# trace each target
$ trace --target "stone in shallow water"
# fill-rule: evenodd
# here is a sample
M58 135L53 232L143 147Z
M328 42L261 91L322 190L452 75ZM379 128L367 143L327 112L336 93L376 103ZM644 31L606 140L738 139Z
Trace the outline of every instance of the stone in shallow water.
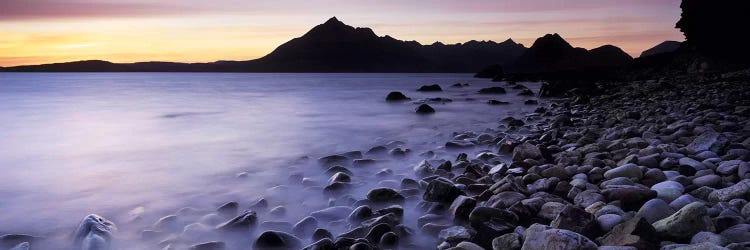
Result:
M112 235L116 229L116 228L114 223L96 214L92 214L87 216L83 219L74 233L74 246L83 250L104 250L110 248Z
M390 188L376 188L371 190L367 194L367 199L373 202L378 203L400 203L404 202L405 198L401 194L394 190Z
M226 243L219 241L214 241L210 242L200 243L189 247L188 249L191 250L222 250L226 249Z
M302 247L302 243L300 239L290 234L282 232L276 231L265 231L258 237L253 245L254 249L299 249Z
M440 177L429 182L429 183L423 197L424 201L440 202L447 203L451 202L459 196L464 194L461 190L454 185L450 180Z
M388 94L386 98L386 101L401 101L408 100L411 98L409 98L402 93L397 91L393 91Z
M431 105L425 104L420 104L415 110L416 113L421 114L428 114L435 113L435 109L430 106Z
M348 206L334 206L336 207L331 207L316 211L311 213L312 216L319 220L326 221L331 221L343 219L347 217L352 211L352 208Z
M478 91L481 94L505 94L506 92L506 90L504 88L500 87L489 87L487 88L483 88Z
M247 210L241 214L232 219L217 226L216 227L217 230L230 231L245 231L249 230L257 224L257 213L253 211Z
M434 84L432 85L424 85L417 89L417 91L427 92L434 91L442 91L442 89L438 84Z

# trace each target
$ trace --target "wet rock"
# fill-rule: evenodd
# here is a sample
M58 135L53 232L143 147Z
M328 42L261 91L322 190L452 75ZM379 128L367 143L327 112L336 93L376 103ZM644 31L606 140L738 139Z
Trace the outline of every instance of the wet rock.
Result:
M236 202L227 202L219 207L217 210L218 215L223 217L226 218L231 218L237 215L238 211L239 204Z
M302 241L298 238L290 234L282 232L274 231L265 231L258 237L253 245L253 249L269 249L267 250L276 249L300 249L302 246Z
M560 229L545 229L543 225L535 224L526 230L524 243L521 249L524 250L549 249L567 249L590 250L596 250L598 246L589 239L584 236L568 230Z
M269 215L273 216L273 217L277 218L284 217L282 216L286 215L286 208L283 206L277 206L269 210Z
M485 250L482 247L472 242L467 241L463 241L456 245L456 247L450 249L453 250Z
M538 147L529 143L522 143L514 148L513 150L512 159L514 161L522 161L526 159L542 159L542 154Z
M38 241L43 240L43 238L35 236L24 234L3 234L5 235L0 235L0 247L5 248L11 248L24 243L34 243Z
M351 178L348 174L341 172L337 172L329 179L329 183L341 182L345 182L346 183L351 182Z
M534 105L538 104L538 101L533 99L528 99L530 100L525 100L524 103L526 105Z
M585 191L578 193L574 198L574 203L582 207L587 207L597 202L604 201L605 197L601 194L599 193L595 190L585 190Z
M390 92L386 97L386 101L401 101L410 100L410 98L406 97L404 94L400 92L394 91L395 92Z
M724 246L730 243L730 241L725 238L721 235L710 232L700 232L694 235L693 235L690 241L690 244L696 244L700 243L707 242L713 243L720 246Z
M721 189L715 190L708 195L708 200L712 202L727 201L734 199L741 199L750 200L750 179L745 179L729 187Z
M339 155L332 155L328 156L322 157L318 159L318 163L324 166L327 166L339 164L348 164L349 160L350 159L345 156Z
M595 219L593 215L576 206L567 205L550 224L551 227L556 228L569 230L583 235L592 236L597 234L598 224L597 220Z
M738 224L722 231L720 235L729 241L735 243L747 242L750 237L750 224Z
M487 88L483 88L478 91L481 94L505 94L506 92L506 90L504 88L500 87L489 87Z
M515 233L508 233L493 239L492 244L492 250L517 250L521 249L523 240L522 239L522 235Z
M619 177L634 178L638 179L642 178L643 175L640 169L637 165L633 164L626 164L624 165L623 165L607 171L604 173L604 177L608 179L611 179Z
M399 237L396 233L392 232L388 232L384 234L383 234L379 241L379 245L384 248L388 249L395 248L399 243Z
M365 204L354 209L349 215L347 220L352 223L355 224L366 220L371 218L373 216L373 212L371 208Z
M439 232L438 239L452 244L456 244L462 241L471 239L471 234L468 229L462 226L454 226L442 230Z
M371 190L367 194L367 199L373 202L378 203L403 203L405 199L400 193L390 188L376 188Z
M427 92L442 91L442 89L438 84L435 84L431 85L424 85L417 89L417 91Z
M565 204L558 202L546 202L541 208L537 216L546 219L550 221L554 220L566 206Z
M313 233L312 238L314 241L318 241L326 238L329 239L334 239L334 238L333 234L329 231L325 229L319 228L317 228Z
M191 250L223 250L227 248L226 243L219 241L211 241L213 242L208 242L196 244L189 247L188 249Z
M473 210L477 203L475 199L465 196L461 195L456 198L453 202L449 208L450 215L451 215L454 221L464 221L468 220L469 215Z
M703 231L714 231L714 227L712 221L708 216L708 212L704 204L699 202L696 202L689 204L668 217L653 223L656 232L665 237L673 239L683 239L688 238L697 233Z
M488 102L487 103L491 105L507 105L511 103L509 102L496 100L492 99L494 100L488 100Z
M450 141L446 142L445 147L448 149L465 149L475 147L476 145L470 141L464 140L452 140L454 141Z
M598 216L596 219L599 225L599 227L603 232L607 232L611 230L614 226L622 222L623 219L621 215L615 214L603 214L605 215Z
M305 250L332 250L336 249L334 242L329 238L322 238L324 239L320 239L309 245L302 249Z
M615 226L606 234L597 240L603 245L612 246L628 246L635 247L638 249L652 249L658 246L658 240L656 236L656 232L652 225L642 218L637 216L627 221L619 224Z
M721 183L721 177L717 175L711 174L707 175L697 177L691 181L693 182L692 183L697 186L701 186L716 187Z
M450 203L454 200L459 196L464 194L461 190L454 185L450 180L440 177L429 182L426 190L423 196L423 200L427 201L436 202Z
M311 216L306 216L308 217L303 218L292 227L292 231L295 235L302 236L306 236L311 235L318 226L318 222L315 218Z
M252 229L257 223L257 213L253 211L247 210L241 214L228 221L218 225L216 227L217 230L230 231L246 231Z
M657 192L646 188L638 186L620 185L609 185L606 189L602 190L602 195L604 195L607 201L619 201L621 204L623 209L628 210L635 210L639 208L647 201L651 199L656 198Z
M311 213L311 217L312 216L319 220L326 221L331 221L338 220L346 218L352 212L352 208L348 206L336 206L334 207L330 207L316 211Z
M425 104L420 104L415 110L416 113L421 114L428 114L435 113L435 109L430 106L431 105Z
M110 249L112 236L116 228L114 223L96 214L90 214L81 221L74 233L73 240L74 246L83 250L101 250Z

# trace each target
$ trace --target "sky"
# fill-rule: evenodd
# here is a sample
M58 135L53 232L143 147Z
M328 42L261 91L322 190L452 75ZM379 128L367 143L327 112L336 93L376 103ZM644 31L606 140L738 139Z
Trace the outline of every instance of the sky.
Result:
M399 1L394 0L300 1L281 0L267 1L230 0L0 0L0 66L11 66L96 59L118 62L154 61L207 62L222 60L247 60L261 57L288 40L302 35L308 30L334 16L345 23L357 27L371 27L379 36L388 35L401 40L415 40L425 45L438 41L445 43L459 43L471 40L486 40L503 41L510 38L529 47L536 38L548 33L558 33L574 46L590 49L606 44L616 45L636 58L642 51L666 40L684 41L684 37L674 26L680 15L679 0L421 0Z

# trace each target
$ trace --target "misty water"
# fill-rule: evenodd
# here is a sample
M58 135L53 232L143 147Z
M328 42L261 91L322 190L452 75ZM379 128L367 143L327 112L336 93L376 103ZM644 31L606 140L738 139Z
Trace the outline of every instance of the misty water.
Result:
M329 177L315 161L318 157L357 150L364 152L374 146L403 147L411 150L407 158L369 157L382 160L377 165L352 169L355 188L348 193L355 199L362 199L371 187L397 185L404 176L411 176L411 167L425 158L420 153L433 149L439 158L453 159L442 147L456 132L471 131L481 132L498 126L501 119L510 116L520 117L533 111L536 106L522 104L526 98L512 93L504 95L478 95L477 89L504 84L473 78L468 74L248 74L178 73L2 73L0 80L0 234L15 233L38 235L52 240L47 247L63 245L84 215L96 213L112 220L119 228L113 243L119 249L143 249L140 232L151 227L156 220L188 206L209 213L225 202L238 201L242 210L260 198L266 198L272 207L285 206L287 214L275 217L259 211L259 221L287 221L293 223L315 211L337 203L321 193ZM416 115L414 101L428 97L451 98L452 102L430 104L438 111L431 115ZM401 91L414 100L390 104L383 99L391 91ZM213 234L185 237L183 244L221 239ZM444 92L415 92L418 87L427 84L441 84ZM288 177L294 174L308 177L306 187ZM336 235L347 229L343 225L324 225ZM393 176L378 177L373 174L385 168L394 170ZM489 99L509 101L511 105L487 105ZM415 218L407 217L406 225L416 229ZM469 83L465 88L451 88L454 83ZM408 214L415 201L404 204ZM536 92L538 84L524 83ZM476 153L487 148L474 148L468 153ZM245 179L236 176L243 172L248 173Z

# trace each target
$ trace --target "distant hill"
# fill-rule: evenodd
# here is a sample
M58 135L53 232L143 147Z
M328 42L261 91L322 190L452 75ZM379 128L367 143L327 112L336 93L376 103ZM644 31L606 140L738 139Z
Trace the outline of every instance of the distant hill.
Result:
M605 45L591 50L587 50L583 48L574 47L564 40L560 35L555 33L546 35L537 39L532 46L528 49L513 63L506 67L506 72L517 73L533 73L552 72L574 70L587 68L614 67L622 65L632 61L632 57L617 47L612 45Z
M438 42L430 45L423 45L415 41L403 41L387 36L378 36L369 28L357 28L347 25L334 17L321 24L316 26L302 36L286 42L267 55L258 59L246 61L220 61L209 63L142 62L136 63L114 63L98 60L11 67L0 70L7 71L48 72L475 72L490 64L506 65L516 60L526 49L523 45L509 39L500 43L489 41L470 41L465 43L447 45Z
M644 57L651 56L659 54L674 52L675 51L680 47L682 43L677 41L665 41L651 48L646 50L641 53L640 57Z

